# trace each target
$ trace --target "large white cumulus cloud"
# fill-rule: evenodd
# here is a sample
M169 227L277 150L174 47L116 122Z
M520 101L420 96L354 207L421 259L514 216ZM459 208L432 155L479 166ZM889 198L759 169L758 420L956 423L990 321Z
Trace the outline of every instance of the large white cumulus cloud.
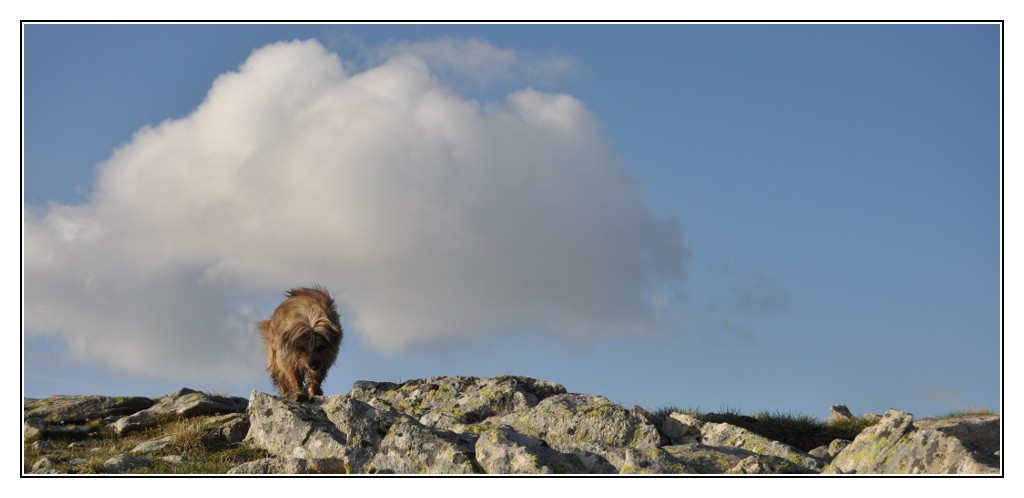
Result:
M525 89L508 95L504 102L483 104L460 96L437 80L424 58L405 51L357 74L346 74L339 58L314 41L273 44L255 51L239 69L216 79L205 101L190 115L140 130L99 167L93 193L85 205L30 207L25 220L25 314L28 333L59 334L77 356L132 372L179 376L219 375L236 378L259 374L260 348L252 323L271 310L284 289L316 282L328 286L342 305L346 328L379 352L397 352L413 344L532 329L574 342L616 334L640 334L661 331L665 292L681 280L685 255L677 222L655 220L646 209L638 185L615 157L595 115L574 97Z

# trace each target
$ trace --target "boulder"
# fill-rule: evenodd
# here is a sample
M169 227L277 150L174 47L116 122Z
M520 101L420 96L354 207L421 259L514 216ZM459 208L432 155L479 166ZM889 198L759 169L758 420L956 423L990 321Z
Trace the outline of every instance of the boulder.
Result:
M701 434L700 429L704 422L691 415L677 412L673 412L663 421L661 430L675 445L695 443L699 443Z
M247 412L249 416L250 427L244 442L268 451L276 456L309 459L340 459L347 460L346 438L330 420L321 408L318 402L298 402L253 391L249 400Z
M826 462L830 462L847 446L851 443L851 441L842 439L835 439L827 446L822 446L812 449L809 454Z
M399 415L386 434L366 468L366 473L425 474L461 474L480 473L473 458L473 437L428 427L407 416Z
M23 425L23 433L25 441L31 441L42 437L47 425L42 418L33 417L31 418L25 418Z
M655 473L662 472L681 471L682 467L660 448L661 437L656 428L640 413L628 410L611 402L605 397L580 394L561 394L546 398L533 407L502 416L493 417L483 422L484 426L506 425L517 431L543 440L552 448L560 452L576 454L590 473L647 471Z
M34 473L49 473L45 471L54 470L55 464L49 457L44 457L40 459L32 466L31 471Z
M120 418L109 426L119 435L123 435L148 428L156 424L159 419L166 416L193 417L201 415L237 413L246 411L248 402L245 398L216 395L194 390L187 388L181 388L173 393L160 398L150 407Z
M41 419L50 425L62 425L82 423L87 421L131 414L150 407L156 403L153 399L142 397L77 396L55 395L26 405L27 410L24 415L25 420L34 418Z
M429 426L447 429L461 429L461 425L474 424L490 417L502 415L534 406L540 401L553 395L566 393L565 388L555 383L524 377L506 375L492 378L463 377L455 376L412 380L401 384L361 381L355 383L348 396L358 400L378 405L382 403Z
M475 456L482 469L488 474L585 474L587 470L577 455L559 452L551 448L541 439L520 433L507 426L501 426L483 432L475 444Z
M227 445L236 445L242 442L249 430L250 426L249 418L243 413L234 413L208 419L204 424L204 428L208 430L210 435L214 440L218 440Z
M831 416L833 420L840 421L842 420L853 419L854 417L850 411L847 406L841 404L839 405L834 405L830 407Z
M671 445L663 448L687 469L688 473L707 474L750 473L779 474L805 474L813 472L805 467L798 465L779 457L767 455L760 455L742 448L725 446L720 447L697 444L686 444L682 445Z
M935 419L925 419L914 421L914 426L920 429L934 429L956 438L979 449L994 455L1000 450L1000 416L993 414L981 414L977 415L967 415Z
M57 449L53 444L48 441L43 440L39 440L33 442L30 446L30 448L42 455L50 453Z
M123 454L108 459L104 464L104 470L106 473L117 474L127 473L133 470L149 467L152 463L147 459L141 458L129 455Z
M878 424L864 430L824 469L825 473L917 474L987 474L1000 472L998 460L955 437L935 429L915 428L911 414L892 409L884 414Z
M347 473L349 469L343 461L338 459L309 459L282 457L269 457L241 464L229 470L227 474L338 474Z
M760 455L779 457L795 465L812 472L820 472L824 465L823 461L783 443L769 439L742 428L726 423L704 423L701 428L701 439L704 445L723 447L735 447L744 449Z
M135 446L130 452L133 454L146 454L153 453L165 449L174 440L174 436L166 436L158 439L146 441Z

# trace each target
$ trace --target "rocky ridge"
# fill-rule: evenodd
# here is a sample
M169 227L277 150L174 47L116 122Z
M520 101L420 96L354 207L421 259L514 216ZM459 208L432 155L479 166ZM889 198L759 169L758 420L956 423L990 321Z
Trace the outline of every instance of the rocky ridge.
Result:
M453 474L691 474L946 473L999 474L999 417L994 415L950 419L914 421L912 415L892 409L851 441L839 440L807 452L728 423L705 422L684 413L672 413L657 427L651 421L656 419L639 407L625 408L601 396L569 393L559 384L525 377L501 376L491 378L437 377L398 383L358 381L347 395L321 396L309 402L295 402L254 390L248 399L184 389L158 399L87 396L55 396L39 400L25 399L26 473L125 472L153 471L173 473L188 460L173 450L182 446L173 435L142 441L129 450L99 464L52 456L59 445L86 444L106 433L117 439L136 436L169 418L198 420L203 440L224 447L251 448L262 456L230 467L229 474L310 473Z

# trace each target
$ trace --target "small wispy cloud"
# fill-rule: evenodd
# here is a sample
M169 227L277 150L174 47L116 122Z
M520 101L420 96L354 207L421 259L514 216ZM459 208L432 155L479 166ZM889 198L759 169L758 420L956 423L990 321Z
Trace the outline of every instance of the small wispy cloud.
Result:
M510 49L497 47L484 40L476 38L459 38L445 37L435 40L412 42L392 42L372 48L369 52L372 60L381 61L403 56L414 56L426 62L434 72L470 81L480 86L495 82L537 82L550 83L577 71L578 63L568 56L541 56Z
M285 288L319 282L332 291L342 307L344 327L378 352L393 353L422 344L514 333L527 328L570 343L672 330L671 289L683 279L685 254L678 221L654 219L645 205L637 182L622 168L597 117L573 96L527 89L511 93L502 101L479 104L438 81L434 66L491 79L531 68L537 74L561 70L559 61L534 65L529 57L476 40L444 39L382 47L380 62L355 73L315 41L279 43L256 50L240 68L216 78L204 102L188 116L141 129L99 167L93 191L85 204L29 207L25 220L25 317L27 333L62 337L75 357L131 372L170 377L236 379L262 377L261 349L252 324L273 309Z
M919 390L916 397L921 400L937 404L949 410L963 410L972 408L964 399L961 393L951 389L938 386L929 386Z

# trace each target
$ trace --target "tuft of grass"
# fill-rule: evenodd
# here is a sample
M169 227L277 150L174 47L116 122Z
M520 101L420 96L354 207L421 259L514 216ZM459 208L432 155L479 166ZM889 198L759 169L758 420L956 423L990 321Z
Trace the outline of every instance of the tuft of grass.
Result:
M852 440L864 429L878 422L878 420L867 420L860 418L855 418L838 421L823 421L811 416L781 412L760 411L752 415L744 415L738 409L724 408L716 413L704 413L695 408L683 408L669 406L649 411L648 419L660 432L663 421L673 412L686 413L708 423L726 423L740 427L767 438L784 443L806 452L820 446L826 446L836 439Z
M173 414L154 418L155 426L120 437L97 421L91 421L86 424L92 429L89 440L75 442L61 439L50 439L56 450L43 455L31 447L32 440L24 442L23 472L28 473L36 462L45 456L55 463L55 467L60 473L71 474L81 473L98 474L105 472L104 463L114 456L128 453L142 442L172 436L170 444L162 450L146 456L152 463L148 468L135 469L132 473L155 474L222 474L242 463L270 456L268 451L244 445L231 445L216 436L206 424L211 417L181 418ZM174 463L161 460L160 456L177 455L184 457L184 462Z
M999 414L988 409L979 408L981 409L971 409L952 411L934 418L939 419L957 418L972 416L997 415Z

